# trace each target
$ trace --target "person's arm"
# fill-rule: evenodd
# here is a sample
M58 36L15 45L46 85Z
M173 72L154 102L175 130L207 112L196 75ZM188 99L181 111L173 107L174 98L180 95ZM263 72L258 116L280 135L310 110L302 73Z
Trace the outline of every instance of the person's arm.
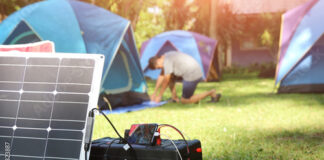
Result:
M160 102L162 98L163 94L168 86L171 78L171 74L167 74L169 75L164 75L163 81L159 94L155 99L155 102Z
M155 88L153 94L151 96L151 100L153 100L154 101L156 97L156 95L158 92L159 88L160 88L164 78L164 73L163 68L161 72L161 73L158 78L156 82Z

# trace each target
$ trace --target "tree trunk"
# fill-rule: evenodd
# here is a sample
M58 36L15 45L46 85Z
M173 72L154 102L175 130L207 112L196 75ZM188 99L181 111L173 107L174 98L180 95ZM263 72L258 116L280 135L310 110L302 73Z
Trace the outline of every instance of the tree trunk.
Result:
M226 41L226 67L231 67L232 65L232 43L231 38L227 38Z
M210 16L210 17L209 36L214 39L217 40L218 40L218 47L216 49L218 54L219 68L221 72L222 70L227 63L227 58L228 60L227 54L222 51L224 51L223 48L225 47L220 45L217 33L217 16L218 10L217 12L219 5L218 6L219 1L217 0L209 0L211 1Z
M0 4L0 23L4 18L4 14L5 12L3 4Z
M136 25L138 21L141 11L143 7L143 0L137 0L136 3L139 3L139 7L140 6L136 12L135 16L133 16L131 20L131 24L133 28L134 33L136 30Z
M217 12L218 0L211 0L210 18L209 34L211 38L216 39L217 39Z

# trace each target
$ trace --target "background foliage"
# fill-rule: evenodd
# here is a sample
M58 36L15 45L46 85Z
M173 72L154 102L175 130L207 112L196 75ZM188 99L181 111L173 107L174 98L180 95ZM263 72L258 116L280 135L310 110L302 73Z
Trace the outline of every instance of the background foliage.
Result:
M0 22L10 14L28 4L30 4L38 1L40 0L0 0Z
M225 52L227 47L231 47L229 41L235 38L236 39L243 40L247 37L252 37L262 46L268 47L272 52L275 58L278 48L278 44L279 38L281 13L269 14L244 15L232 13L230 5L221 3L220 3L215 11L211 9L212 0L130 0L80 0L99 6L117 14L131 21L132 26L135 33L135 38L138 49L144 41L162 32L170 30L189 30L209 36L209 31L211 26L211 14L216 13L217 18L216 22L217 28L217 38L220 43L223 52ZM41 0L0 0L0 21L10 14L26 5L36 2ZM223 0L217 0L221 2Z

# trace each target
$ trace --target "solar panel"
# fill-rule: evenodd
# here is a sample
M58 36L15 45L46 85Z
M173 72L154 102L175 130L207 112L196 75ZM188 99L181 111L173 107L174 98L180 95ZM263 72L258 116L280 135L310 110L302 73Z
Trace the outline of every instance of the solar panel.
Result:
M0 53L0 159L10 160L57 160L61 159L68 160L74 160L85 159L83 149L85 134L87 130L92 130L92 128L87 128L88 113L92 108L96 107L100 88L104 56L96 54L76 54L22 53Z

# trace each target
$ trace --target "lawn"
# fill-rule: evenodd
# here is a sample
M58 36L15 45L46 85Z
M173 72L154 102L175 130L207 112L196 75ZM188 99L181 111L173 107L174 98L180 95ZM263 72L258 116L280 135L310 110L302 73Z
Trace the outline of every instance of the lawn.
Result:
M274 83L273 79L258 79L255 74L238 75L230 74L225 74L221 82L204 83L200 83L195 93L199 93L213 88L221 92L223 96L219 103L207 103L207 99L198 104L186 105L170 103L160 107L130 113L109 115L119 132L123 135L124 130L129 128L132 123L165 123L174 125L181 130L192 139L198 139L202 142L203 156L205 160L227 159L293 159L324 159L324 94L285 94L277 95L274 91ZM109 136L112 137L117 137L112 128L110 127L102 116L97 116L95 123L94 134L93 139ZM162 131L176 139L181 139L174 131L166 129ZM149 81L150 93L152 92L154 83ZM178 83L178 93L180 96L182 86ZM164 98L167 99L170 95L169 90Z

